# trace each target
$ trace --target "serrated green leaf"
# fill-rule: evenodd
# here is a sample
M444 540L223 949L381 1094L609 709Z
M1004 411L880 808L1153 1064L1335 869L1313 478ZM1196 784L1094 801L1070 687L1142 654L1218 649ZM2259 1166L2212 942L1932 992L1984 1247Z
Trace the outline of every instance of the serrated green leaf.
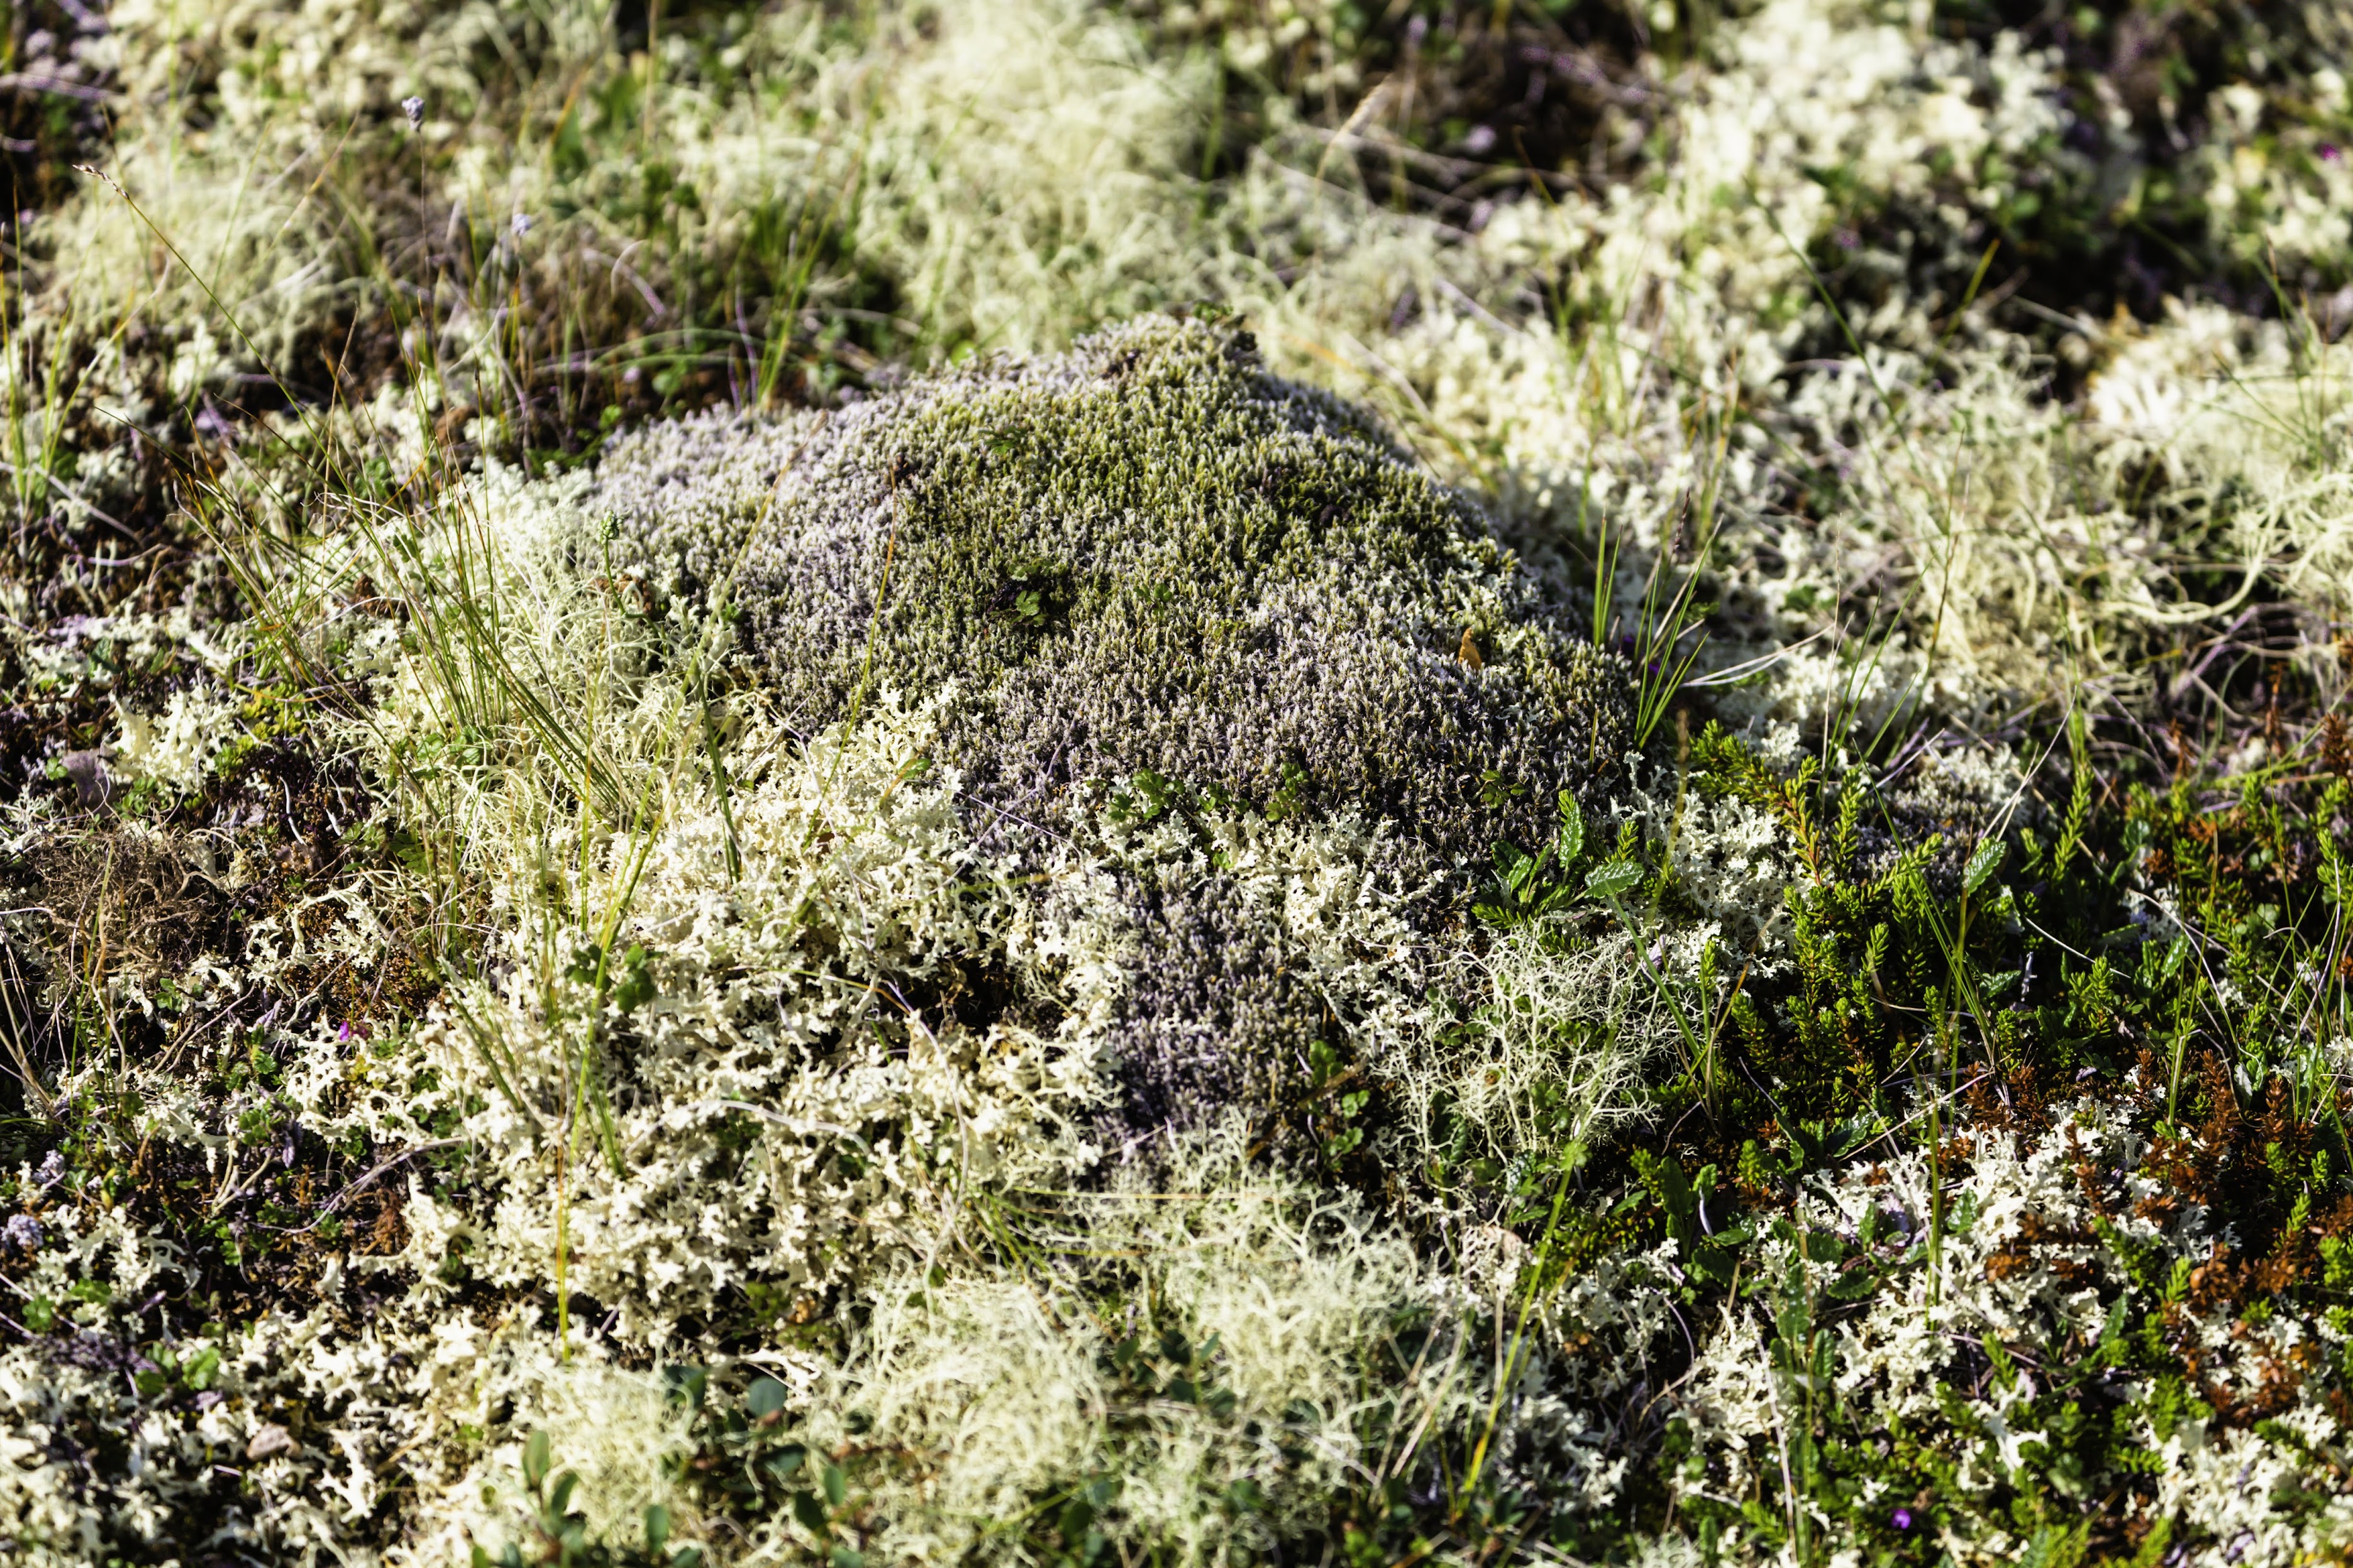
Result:
M2007 846L2003 839L1997 836L1982 839L1972 853L1964 870L1963 884L1965 892L1973 896L1997 873L2006 857Z
M1597 898L1612 899L1621 895L1638 885L1643 878L1643 869L1638 862L1628 860L1614 860L1595 868L1586 878L1585 886L1588 892Z
M1864 1269L1840 1273L1828 1285L1826 1294L1833 1300L1846 1301L1861 1300L1873 1294L1877 1286L1877 1280L1873 1274Z
M1559 823L1556 838L1556 859L1565 872L1582 851L1585 837L1585 825L1581 811L1571 791L1564 790L1559 793Z

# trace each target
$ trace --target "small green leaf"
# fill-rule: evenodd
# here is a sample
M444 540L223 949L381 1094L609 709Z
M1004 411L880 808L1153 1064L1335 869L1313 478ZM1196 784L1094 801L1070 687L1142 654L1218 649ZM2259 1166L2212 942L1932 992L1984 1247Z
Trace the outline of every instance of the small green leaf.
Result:
M1588 875L1585 884L1588 892L1601 899L1614 899L1637 886L1643 878L1643 868L1636 861L1620 859L1609 862L1596 868Z
M701 1408L707 1387L708 1373L703 1367L692 1365L671 1365L664 1369L663 1376L670 1398L691 1408Z
M1869 1296L1878 1288L1879 1279L1871 1270L1854 1270L1839 1274L1828 1284L1827 1294L1833 1300L1844 1301L1857 1300Z
M786 1391L782 1382L771 1377L762 1377L752 1384L747 1394L747 1405L754 1419L764 1419L780 1413L786 1402Z
M1785 1308L1777 1317L1776 1327L1779 1337L1785 1343L1797 1344L1808 1341L1811 1335L1811 1325L1809 1313L1799 1305Z
M1582 851L1585 836L1585 826L1581 811L1572 792L1565 789L1558 793L1559 822L1556 838L1556 859L1565 872Z
M1963 884L1965 892L1973 896L1997 873L2006 857L2007 843L1998 836L1983 839L1972 853L1965 868Z
M550 1440L544 1431L533 1431L526 1441L522 1459L522 1472L526 1486L534 1492L540 1489L547 1475L551 1462Z
M1695 1278L1718 1286L1728 1286L1736 1276L1736 1263L1729 1249L1711 1242L1703 1242L1693 1250L1689 1258L1689 1273Z
M814 1493L804 1490L794 1493L792 1502L793 1512L797 1521L812 1532L821 1536L828 1532L828 1518L825 1506Z
M658 1503L647 1507L644 1515L644 1534L647 1552L650 1556L659 1558L667 1543L671 1527L671 1520L668 1508Z
M577 1473L567 1469L556 1476L550 1489L548 1502L548 1510L558 1516L567 1513L571 1499L577 1488L580 1479Z
M210 1387L216 1380L222 1358L217 1348L206 1345L184 1363L181 1369L182 1381L190 1390L201 1392Z
M822 1484L826 1498L829 1504L837 1508L842 1506L846 1500L846 1477L839 1466L827 1465L822 1474Z
M23 1320L26 1328L35 1334L46 1334L53 1328L56 1317L56 1306L54 1301L46 1296L36 1296L26 1303L23 1312Z
M623 956L621 976L612 991L613 1002L624 1012L632 1011L651 1000L656 993L657 987L648 970L649 955L642 945L632 945Z

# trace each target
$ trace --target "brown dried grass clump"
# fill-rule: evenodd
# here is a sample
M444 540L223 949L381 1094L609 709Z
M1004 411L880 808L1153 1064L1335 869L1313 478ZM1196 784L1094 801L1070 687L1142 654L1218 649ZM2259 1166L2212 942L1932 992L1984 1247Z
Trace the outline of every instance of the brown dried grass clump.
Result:
M138 822L117 822L66 837L36 849L30 858L41 910L47 921L47 968L64 984L94 988L121 978L148 983L177 975L199 954L216 951L226 931L227 900L217 884L189 863L176 837Z

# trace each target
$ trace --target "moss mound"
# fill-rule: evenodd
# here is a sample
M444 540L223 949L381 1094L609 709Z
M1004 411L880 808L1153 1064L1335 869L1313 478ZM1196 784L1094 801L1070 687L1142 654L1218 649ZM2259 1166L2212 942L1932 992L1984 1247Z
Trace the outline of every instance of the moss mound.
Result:
M1165 789L1210 803L1387 818L1446 862L1484 858L1501 837L1528 842L1546 831L1561 788L1588 795L1628 750L1630 722L1624 665L1567 631L1567 585L1543 580L1496 542L1475 506L1422 473L1361 411L1266 373L1249 334L1152 318L1094 337L1060 357L999 361L928 380L846 411L784 422L692 421L649 431L614 452L598 478L602 497L674 590L725 594L797 721L815 728L884 688L925 694L955 682L965 697L944 746L975 798L1007 811L1036 809L1082 779L1140 779L1156 805Z

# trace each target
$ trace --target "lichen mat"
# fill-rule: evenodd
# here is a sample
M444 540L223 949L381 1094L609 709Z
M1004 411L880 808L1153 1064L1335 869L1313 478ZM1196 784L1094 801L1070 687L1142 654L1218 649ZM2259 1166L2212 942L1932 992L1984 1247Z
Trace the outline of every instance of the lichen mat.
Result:
M2353 13L1922 5L1253 4L154 5L40 0L10 14L0 472L11 532L0 614L0 1556L34 1564L2302 1564L2353 1550L2353 1145L2348 1145L2348 420Z

